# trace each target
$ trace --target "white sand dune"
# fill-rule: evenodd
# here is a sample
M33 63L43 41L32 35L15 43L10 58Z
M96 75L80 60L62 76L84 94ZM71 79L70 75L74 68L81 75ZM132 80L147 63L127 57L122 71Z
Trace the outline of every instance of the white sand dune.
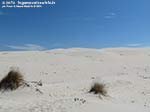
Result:
M2 79L8 72L11 67L18 67L24 76L25 80L29 82L34 81L42 81L43 85L39 86L32 84L32 87L21 87L15 91L9 92L0 93L0 112L150 112L150 48L120 48L98 49L73 48L71 49L58 49L47 51L39 51L17 52L0 52L0 79ZM92 94L88 93L91 85L94 81L99 81L106 84L107 89L109 97L102 97L102 99L97 95ZM37 87L42 93L35 90Z

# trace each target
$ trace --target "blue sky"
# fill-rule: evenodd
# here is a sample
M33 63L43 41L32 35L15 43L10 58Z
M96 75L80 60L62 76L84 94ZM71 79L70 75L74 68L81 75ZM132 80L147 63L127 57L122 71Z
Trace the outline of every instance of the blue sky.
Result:
M150 47L150 0L53 0L57 3L55 5L47 6L42 8L32 9L33 8L28 9L0 8L0 50L38 50L58 48L82 47L87 48L95 48L118 47ZM38 1L36 0L23 0L26 1Z

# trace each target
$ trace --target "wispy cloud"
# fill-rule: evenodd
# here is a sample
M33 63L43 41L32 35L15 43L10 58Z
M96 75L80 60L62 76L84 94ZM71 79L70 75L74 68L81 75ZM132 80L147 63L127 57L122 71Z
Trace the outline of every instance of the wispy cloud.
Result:
M115 18L117 14L113 12L109 13L103 17L106 19L110 19Z
M65 45L62 43L56 42L58 43L54 43L53 42L52 47L60 47Z
M6 46L11 49L18 50L30 51L34 51L35 49L35 51L44 50L45 48L39 45L33 44L26 44L22 46L16 46L10 45Z
M150 44L148 43L134 43L132 44L128 44L125 46L130 47L137 47L146 48L150 48Z
M132 44L127 44L128 47L139 47L143 45L144 44L138 43L134 43Z
M1 11L0 12L0 16L5 15L7 14Z

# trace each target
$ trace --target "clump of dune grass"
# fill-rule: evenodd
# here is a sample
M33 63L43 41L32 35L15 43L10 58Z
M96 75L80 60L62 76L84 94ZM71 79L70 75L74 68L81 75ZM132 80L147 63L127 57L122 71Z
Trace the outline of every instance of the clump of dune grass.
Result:
M107 92L106 89L105 84L96 82L97 83L94 83L91 87L90 91L88 92L92 93L97 94L104 96L107 96Z
M22 85L23 85L24 81L23 76L18 70L10 70L6 76L0 81L0 90L5 90L3 91L8 90L15 90Z

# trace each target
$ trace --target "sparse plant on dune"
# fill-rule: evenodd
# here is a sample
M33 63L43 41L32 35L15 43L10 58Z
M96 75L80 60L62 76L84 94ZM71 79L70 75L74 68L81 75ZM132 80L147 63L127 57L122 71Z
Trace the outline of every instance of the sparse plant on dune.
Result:
M105 84L96 82L97 83L94 83L91 87L90 92L89 90L90 94L92 91L94 94L98 94L103 96L107 96L107 92L106 89Z
M24 84L24 82L23 75L17 70L10 70L8 74L0 81L0 90L5 90L3 91L8 90L14 90L18 88L19 87Z
M41 93L39 94L43 94L43 92L36 86L42 86L43 84L42 85L42 80L38 81L28 81L24 80L24 78L21 72L20 72L18 67L11 67L10 70L7 75L3 78L2 79L0 82L0 91L4 92L10 90L12 91L15 90L20 87L20 86L24 88L24 87L28 87L34 89L35 91Z

